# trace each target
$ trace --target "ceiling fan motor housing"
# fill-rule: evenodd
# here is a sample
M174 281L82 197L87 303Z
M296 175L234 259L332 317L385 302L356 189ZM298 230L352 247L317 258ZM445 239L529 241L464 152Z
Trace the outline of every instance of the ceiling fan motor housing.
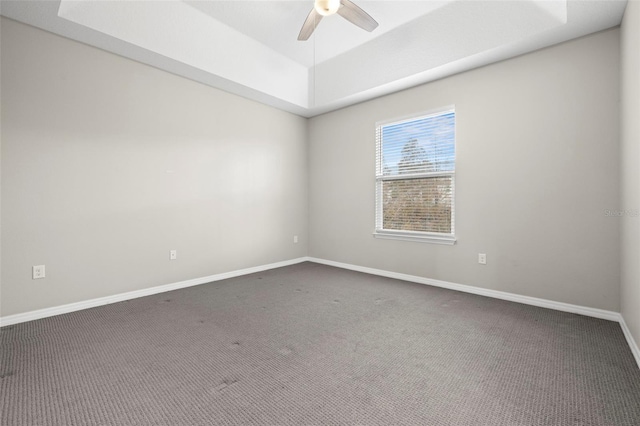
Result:
M340 0L315 0L314 7L318 13L324 16L328 16L333 14L337 12L340 6Z

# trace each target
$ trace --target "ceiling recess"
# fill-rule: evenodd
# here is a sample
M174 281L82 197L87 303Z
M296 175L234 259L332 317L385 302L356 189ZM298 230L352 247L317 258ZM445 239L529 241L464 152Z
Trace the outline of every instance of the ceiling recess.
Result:
M624 0L561 0L377 1L360 0L355 2L380 24L374 32L364 31L336 14L324 18L308 41L297 41L298 32L313 6L313 1L183 1L179 0L115 1L77 0L19 1L2 0L2 15L239 95L306 117L315 115L585 35L619 25L626 5Z

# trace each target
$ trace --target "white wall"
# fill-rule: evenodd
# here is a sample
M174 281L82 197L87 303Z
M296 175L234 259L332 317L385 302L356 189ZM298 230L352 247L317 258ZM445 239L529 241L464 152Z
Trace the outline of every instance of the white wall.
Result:
M299 257L307 254L307 120L3 18L1 28L2 138L1 178L2 190L2 316L65 304ZM31 280L31 265L46 264L47 279ZM169 261L169 249L178 249L178 260ZM300 235L300 243L292 244L294 234Z
M605 210L619 207L619 29L613 29L310 119L310 256L324 259L614 311L619 310L619 220L605 216ZM451 105L456 105L457 127L456 225L458 242L452 246L374 239L375 122ZM488 265L477 264L477 253L487 253Z
M623 210L636 211L640 208L640 51L640 1L629 1L625 13L621 28L621 187L621 205ZM621 219L621 312L637 344L640 344L640 217L626 213Z

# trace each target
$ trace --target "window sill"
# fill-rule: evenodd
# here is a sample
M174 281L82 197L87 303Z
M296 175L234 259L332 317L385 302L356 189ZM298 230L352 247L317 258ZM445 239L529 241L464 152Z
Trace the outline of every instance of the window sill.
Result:
M375 231L373 235L375 238L417 242L426 243L446 245L454 245L456 242L456 237L452 235L451 236L447 235L445 236L425 234L405 232L376 231Z

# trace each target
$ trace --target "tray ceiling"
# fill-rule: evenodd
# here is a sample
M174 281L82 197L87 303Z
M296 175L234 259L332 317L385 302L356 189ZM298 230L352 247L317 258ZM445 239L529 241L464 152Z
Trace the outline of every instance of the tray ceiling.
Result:
M5 16L245 97L307 117L315 115L588 34L619 25L626 5L626 0L521 0L371 1L355 1L379 22L379 27L371 33L361 30L337 15L324 18L308 42L297 41L297 35L314 1L257 1L127 0L105 1L85 0L9 1L2 0L0 12Z

